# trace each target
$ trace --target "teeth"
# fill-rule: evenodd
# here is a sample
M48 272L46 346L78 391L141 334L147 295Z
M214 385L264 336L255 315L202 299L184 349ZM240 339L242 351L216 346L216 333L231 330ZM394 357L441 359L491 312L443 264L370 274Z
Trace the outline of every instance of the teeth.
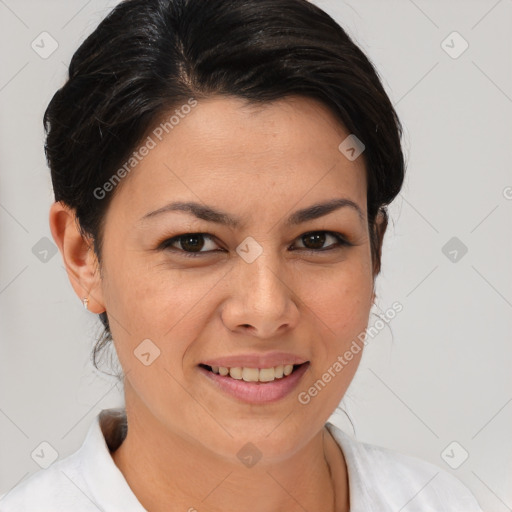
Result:
M234 367L236 368L231 368L229 371L229 375L233 378L239 380L243 379L242 378L242 368L238 367Z
M267 382L272 381L275 379L275 369L273 368L268 368L266 369L261 369L260 368L258 378L259 376L259 381L263 382Z
M259 370L255 368L245 368L245 367L241 369L242 379L247 382L257 382L259 379ZM230 373L234 370L231 370L230 372Z
M219 374L223 376L229 376L237 380L243 380L247 382L270 382L282 378L291 374L293 370L293 365L289 364L285 365L280 365L276 367L264 368L260 369L256 368L238 367L229 368L220 366L211 366L213 373Z

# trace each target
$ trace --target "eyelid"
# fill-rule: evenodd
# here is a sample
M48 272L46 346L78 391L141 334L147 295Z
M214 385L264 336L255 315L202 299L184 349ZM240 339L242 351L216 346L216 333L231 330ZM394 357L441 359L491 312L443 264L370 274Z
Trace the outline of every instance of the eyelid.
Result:
M192 252L188 252L171 246L172 244L180 241L180 239L186 236L201 236L206 239L215 240L216 236L203 232L188 232L165 239L158 245L157 250L167 250L172 252L176 252L186 257L198 257L220 251L214 250ZM347 237L341 233L327 230L314 230L312 231L308 231L295 238L294 241L299 240L303 237L312 234L324 233L322 234L330 235L338 241L323 249L311 249L299 247L297 250L304 251L310 254L327 253L330 251L355 245L348 241Z

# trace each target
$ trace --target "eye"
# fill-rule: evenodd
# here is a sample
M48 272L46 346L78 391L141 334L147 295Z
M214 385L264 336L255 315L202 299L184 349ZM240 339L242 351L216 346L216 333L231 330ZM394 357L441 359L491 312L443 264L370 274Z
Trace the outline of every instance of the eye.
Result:
M159 244L158 249L164 250L168 250L181 253L184 257L197 257L203 254L214 252L219 252L219 250L202 250L205 246L205 239L212 241L214 237L206 233L188 233L165 240ZM310 253L316 253L329 251L343 248L345 246L352 246L353 244L349 242L339 233L327 231L317 231L303 234L297 240L303 243L303 248L299 246L299 250L304 250ZM322 248L329 236L336 241L327 247ZM178 249L176 245L182 246Z
M185 257L194 257L201 253L210 252L214 251L200 251L205 246L204 239L212 240L212 236L205 233L186 233L188 234L179 235L169 239L165 240L159 245L159 249L168 249L179 252L182 252ZM180 244L182 249L176 249L174 244Z
M308 252L324 252L340 248L343 246L348 246L352 245L341 234L327 231L319 231L315 232L310 232L303 235L298 239L307 247L305 247ZM327 237L331 237L336 242L325 248L321 248L325 243Z

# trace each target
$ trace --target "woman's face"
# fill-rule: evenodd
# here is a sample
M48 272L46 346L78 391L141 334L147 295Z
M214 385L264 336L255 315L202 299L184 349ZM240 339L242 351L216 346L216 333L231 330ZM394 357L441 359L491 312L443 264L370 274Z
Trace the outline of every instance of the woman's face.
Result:
M373 297L373 279L366 206L366 177L363 157L351 161L337 148L349 134L323 105L306 98L290 98L255 108L238 99L218 97L200 102L171 129L153 131L148 153L120 184L106 215L102 258L102 278L96 296L107 311L117 353L125 374L126 405L142 419L223 457L234 458L240 448L250 441L270 460L289 456L319 432L342 398L359 364L361 350L337 372L332 367L366 328ZM267 367L289 362L308 361L291 390L282 378L271 383L249 384L268 389L260 395L236 395L218 386L220 378L199 365L221 358L278 355L276 360L255 365L230 360L228 366ZM345 199L356 205L339 207L323 215L321 207L306 220L296 213L323 202ZM189 212L164 207L175 202L197 204L197 211L216 210L226 216L207 214L200 218ZM324 384L316 394L307 392L320 379ZM244 382L225 376L221 380L244 387ZM165 240L192 233L196 235L164 244ZM351 245L343 245L329 232L337 233ZM331 369L331 379L321 377ZM228 216L239 224L224 222Z

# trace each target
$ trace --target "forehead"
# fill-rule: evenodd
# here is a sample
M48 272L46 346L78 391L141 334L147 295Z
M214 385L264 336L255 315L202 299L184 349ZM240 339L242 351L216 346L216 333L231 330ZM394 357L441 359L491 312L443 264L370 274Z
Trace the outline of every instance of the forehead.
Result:
M173 111L165 116L142 144L152 147L123 180L109 208L132 222L138 220L150 211L176 200L202 202L219 206L222 210L242 212L241 218L248 218L243 213L244 206L254 214L256 209L278 212L283 208L309 204L343 195L359 203L362 211L366 204L366 172L363 156L351 162L338 150L340 143L350 134L324 104L311 99L292 97L261 105L250 104L238 98L214 98L202 100L186 115L173 119L173 124L163 124L171 118Z

